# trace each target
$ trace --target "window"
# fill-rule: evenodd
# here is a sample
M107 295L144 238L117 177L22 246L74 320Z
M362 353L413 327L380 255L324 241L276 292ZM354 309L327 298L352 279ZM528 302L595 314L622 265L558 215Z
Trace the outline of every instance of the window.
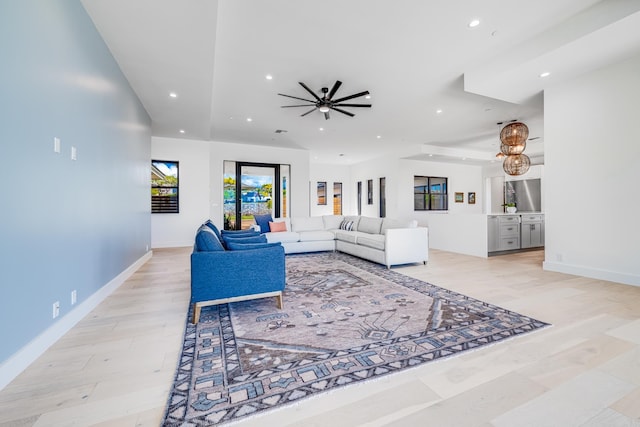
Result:
M372 205L373 203L373 180L369 179L367 182L367 203L368 205Z
M178 192L179 188L178 181L178 161L168 161L152 160L151 169L151 195L152 202L151 209L151 213L179 213L179 201Z
M448 178L439 177L414 176L414 210L418 211L423 210L448 210L448 205L447 184Z
M380 179L379 177L379 205L380 217L382 218L386 217L386 179L385 177L381 177Z
M362 207L362 182L358 180L357 185L357 215L361 215Z
M333 215L342 215L342 183L338 182L333 182Z
M317 182L317 204L320 205L326 205L327 203L326 193L327 183L325 182Z

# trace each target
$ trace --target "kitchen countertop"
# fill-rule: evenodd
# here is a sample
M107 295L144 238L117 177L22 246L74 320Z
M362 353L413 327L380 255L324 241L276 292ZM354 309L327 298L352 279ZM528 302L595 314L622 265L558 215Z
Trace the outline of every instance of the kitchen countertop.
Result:
M502 212L498 213L490 213L485 215L496 216L515 215L529 215L531 214L544 215L544 212L523 212L509 213L505 213Z

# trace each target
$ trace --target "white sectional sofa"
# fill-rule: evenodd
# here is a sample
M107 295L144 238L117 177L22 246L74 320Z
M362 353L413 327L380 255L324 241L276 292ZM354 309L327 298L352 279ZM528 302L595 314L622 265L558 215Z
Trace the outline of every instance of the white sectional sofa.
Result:
M326 216L300 217L276 219L272 222L286 222L286 231L264 233L268 242L280 242L284 248L286 254L321 251L332 251L336 250L385 265L389 268L393 265L421 262L426 263L428 259L428 228L418 227L416 222L404 223L392 219L357 216L324 215Z

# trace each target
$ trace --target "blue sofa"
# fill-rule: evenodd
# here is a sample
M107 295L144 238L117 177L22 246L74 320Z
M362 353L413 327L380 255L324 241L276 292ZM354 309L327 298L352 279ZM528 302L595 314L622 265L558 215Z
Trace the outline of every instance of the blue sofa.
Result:
M220 232L214 224L209 221L197 229L194 247L191 257L191 303L193 307L193 323L198 323L202 307L244 300L276 296L278 309L282 309L282 292L285 286L285 260L284 249L281 244L266 243L266 239L258 233L235 232L237 233Z

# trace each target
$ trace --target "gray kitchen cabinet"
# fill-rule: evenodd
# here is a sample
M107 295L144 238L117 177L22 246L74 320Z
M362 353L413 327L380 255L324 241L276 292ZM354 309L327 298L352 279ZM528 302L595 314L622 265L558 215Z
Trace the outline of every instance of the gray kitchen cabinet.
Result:
M499 250L499 230L498 215L489 215L488 218L487 228L488 238L488 252L494 252Z
M544 246L544 216L540 214L522 214L521 233L521 248L527 248L540 247Z
M499 251L507 250L520 249L520 215L505 215L498 217L499 232L498 247Z

